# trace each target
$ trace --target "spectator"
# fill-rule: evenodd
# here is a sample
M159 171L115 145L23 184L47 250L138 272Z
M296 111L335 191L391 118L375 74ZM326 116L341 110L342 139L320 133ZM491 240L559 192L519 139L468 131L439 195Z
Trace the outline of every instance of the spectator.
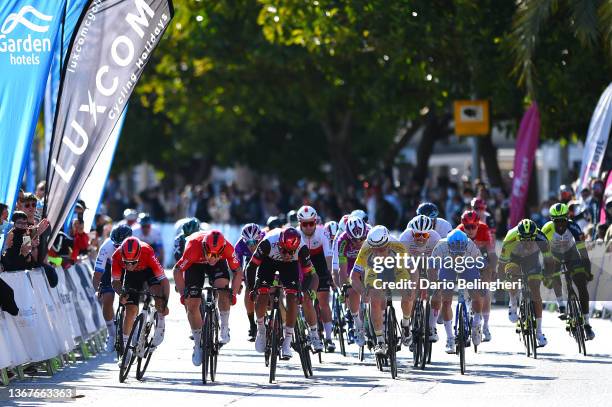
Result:
M28 217L24 212L16 211L12 217L12 221L15 225L7 235L6 248L2 256L2 263L5 271L14 271L31 269L35 264L36 253L39 242L37 236L32 240L31 231L28 227Z
M84 224L83 220L77 218L73 220L71 233L72 233L73 244L71 256L72 260L76 261L79 255L84 255L88 254L89 244L89 238L88 234L84 232Z
M42 181L40 182L39 182L36 188L35 194L39 201L45 200L44 199L46 191L46 181Z
M4 243L6 236L12 227L12 223L8 221L8 207L6 204L0 203L0 254L4 248Z

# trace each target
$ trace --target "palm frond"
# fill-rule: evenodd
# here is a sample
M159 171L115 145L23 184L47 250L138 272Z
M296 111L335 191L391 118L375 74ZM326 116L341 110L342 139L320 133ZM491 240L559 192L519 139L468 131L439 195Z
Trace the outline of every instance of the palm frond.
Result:
M574 26L573 28L576 35L580 41L584 46L593 46L598 40L599 35L598 26L598 6L601 1L595 0L571 0L570 3L571 12Z
M603 0L598 10L599 19L599 23L602 30L602 40L604 44L609 58L612 62L612 0Z

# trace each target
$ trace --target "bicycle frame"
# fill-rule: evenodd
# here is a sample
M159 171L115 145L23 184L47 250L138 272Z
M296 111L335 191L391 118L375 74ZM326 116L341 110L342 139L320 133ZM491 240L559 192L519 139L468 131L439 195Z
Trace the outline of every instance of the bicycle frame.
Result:
M584 328L584 319L581 311L579 297L576 293L573 286L573 281L567 265L567 262L564 258L561 262L560 274L564 275L566 284L567 296L567 306L566 329L570 335L575 339L578 345L579 352L586 356L586 346L585 342L586 338L586 334Z

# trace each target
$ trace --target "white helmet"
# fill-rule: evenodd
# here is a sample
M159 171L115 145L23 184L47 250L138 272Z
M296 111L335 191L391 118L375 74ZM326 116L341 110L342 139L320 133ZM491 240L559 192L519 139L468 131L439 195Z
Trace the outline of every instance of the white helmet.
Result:
M348 215L343 215L341 219L338 224L338 225L340 232L344 232L346 229L346 225L348 218L349 220L350 215L346 214Z
M379 225L371 229L367 236L367 242L371 248L380 248L386 245L389 241L389 231L385 226Z
M408 224L408 228L418 232L425 232L429 231L433 229L433 224L432 220L428 217L424 215L416 215Z
M339 230L338 223L334 221L327 221L329 222L325 223L324 229L326 233L329 238L332 238L336 236Z
M124 219L132 221L136 221L138 218L138 213L136 210L129 208L125 210L124 209L123 215Z
M363 220L366 224L368 221L368 216L366 212L360 209L355 209L357 210L353 210L350 215L352 216L356 216Z
M346 232L350 238L355 240L359 240L363 239L366 235L366 225L364 221L360 218L356 216L350 216L346 223Z
M297 213L298 221L301 222L313 221L316 222L317 218L317 213L315 209L313 207L305 205L300 208Z

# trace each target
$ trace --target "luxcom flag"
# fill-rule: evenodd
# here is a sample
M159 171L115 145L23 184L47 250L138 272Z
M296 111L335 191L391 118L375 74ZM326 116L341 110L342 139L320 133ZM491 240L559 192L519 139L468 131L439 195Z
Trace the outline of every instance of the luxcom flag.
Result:
M0 201L12 208L24 171L39 113L40 107L53 53L53 46L58 35L64 9L65 1L33 0L2 0L0 8L0 168Z
M91 0L85 8L72 38L64 68L56 112L47 176L48 196L46 201L48 218L53 227L50 242L54 239L112 133L152 53L162 37L173 16L173 7L170 0Z

